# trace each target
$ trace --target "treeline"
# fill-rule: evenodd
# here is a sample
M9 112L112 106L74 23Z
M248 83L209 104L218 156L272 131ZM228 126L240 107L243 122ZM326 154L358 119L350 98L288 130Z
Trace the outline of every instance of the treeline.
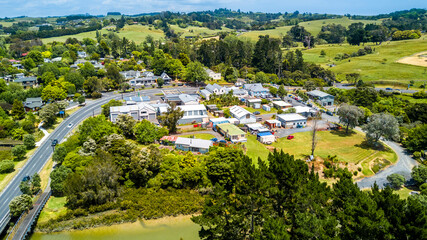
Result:
M39 38L46 38L78 34L84 32L86 32L98 30L102 28L102 24L98 24L94 26L83 27L73 28L69 28L61 29L63 28L49 30L33 31L29 31L21 32L23 31L18 31L10 37L11 39L16 38L23 40L29 40Z

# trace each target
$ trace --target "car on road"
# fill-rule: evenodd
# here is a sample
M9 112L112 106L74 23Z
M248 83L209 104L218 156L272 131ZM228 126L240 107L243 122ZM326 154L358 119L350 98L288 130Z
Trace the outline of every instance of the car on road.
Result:
M219 140L217 138L213 138L209 140L212 140L210 141L216 142Z
M312 107L313 105L310 103L307 104L308 107Z
M333 113L331 111L327 111L326 114L332 116L333 116Z
M30 176L26 175L28 176L26 176L21 180L24 182L29 181L30 180Z
M55 146L58 144L58 140L57 139L53 139L55 140L52 140L52 144L50 145Z
M288 135L287 138L289 140L293 139L295 137L292 135Z
M256 115L260 115L260 112L258 111L256 111L252 114Z
M70 122L67 127L70 128L73 126L72 122L71 124Z
M393 89L388 87L389 88L387 88L384 90L390 91L394 90Z

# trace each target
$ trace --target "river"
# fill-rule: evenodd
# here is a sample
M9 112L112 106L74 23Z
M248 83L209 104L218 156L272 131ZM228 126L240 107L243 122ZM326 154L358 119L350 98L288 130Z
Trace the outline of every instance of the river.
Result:
M199 240L198 234L199 226L190 220L191 216L181 216L177 217L168 217L154 220L140 221L133 223L128 223L90 229L75 231L71 231L55 233L34 233L31 238L31 240L106 240L117 240L115 239L125 240Z

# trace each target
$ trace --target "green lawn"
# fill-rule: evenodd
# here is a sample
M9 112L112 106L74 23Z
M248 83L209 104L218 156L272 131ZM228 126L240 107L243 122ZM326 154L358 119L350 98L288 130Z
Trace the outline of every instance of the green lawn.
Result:
M407 100L412 103L427 103L427 99L416 99L408 95L401 95L397 97L400 98L404 100Z
M38 222L42 223L47 221L50 219L58 217L61 214L66 212L66 208L65 205L66 201L66 197L52 197L54 196L50 197L50 198L40 214L40 216Z
M196 134L182 135L178 136L180 137L189 138L194 138L192 137L200 139L209 140L213 138L215 138L215 136L211 134L205 133L198 133L200 134Z
M345 80L345 74L357 72L361 74L361 78L366 81L386 80L393 81L398 81L407 83L414 79L416 87L422 84L427 78L427 68L424 67L398 63L396 61L404 57L427 50L427 35L423 35L420 39L399 41L384 42L380 45L376 45L371 43L367 44L376 50L374 53L363 56L350 58L340 61L333 60L338 53L344 53L351 54L364 46L351 46L347 44L335 44L319 45L312 49L304 51L304 57L306 61L313 62L330 69L337 74L338 79ZM322 50L326 53L326 57L319 57ZM326 65L334 63L337 66L330 68Z
M259 157L263 160L267 160L268 154L269 154L269 150L261 143L257 140L255 135L248 134L247 137L247 142L245 143L246 149L246 155L252 158L254 164L258 165L257 164L258 157Z
M244 106L243 108L247 110L252 113L256 112L257 111L261 113L259 114L264 114L277 113L277 109L275 108L271 108L271 110L269 111L265 111L265 110L261 108L259 109L255 109L250 107Z

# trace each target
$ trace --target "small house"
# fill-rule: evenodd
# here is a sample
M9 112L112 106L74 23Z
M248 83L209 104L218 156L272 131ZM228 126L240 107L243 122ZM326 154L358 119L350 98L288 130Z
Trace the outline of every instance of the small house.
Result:
M266 111L271 111L271 107L268 105L264 104L263 106L262 104L262 109Z
M261 83L256 83L254 84L245 84L243 85L243 89L248 91L250 96L257 97L266 97L270 95L269 93L269 89L263 87Z
M140 103L136 105L120 106L118 106L110 107L110 121L114 123L115 123L118 116L122 114L126 114L129 115L138 121L145 119L151 121L156 121L156 111L154 107L146 103Z
M294 106L296 107L292 107L296 110L296 113L301 115L305 117L314 117L316 115L317 111L312 108L305 106Z
M181 105L177 107L184 111L184 114L182 118L178 120L178 124L200 123L204 122L208 122L209 116L208 118L207 111L205 105L201 104L196 104L198 105Z
M28 88L35 86L37 83L37 78L35 77L23 77L21 78L17 78L12 81L14 82L19 83L25 88L23 89Z
M168 94L170 95L165 95L165 101L170 104L173 103L174 103L177 105L194 105L199 104L199 102L197 98L191 95L187 94Z
M240 124L255 123L256 121L256 116L245 109L239 106L234 106L230 107L230 113L234 119L235 117L239 122Z
M26 100L24 104L24 107L26 111L36 111L38 110L44 105L41 97L38 97L34 98L26 98Z
M318 90L314 90L306 93L308 95L310 99L312 99L316 101L323 106L332 106L334 103L334 96L324 92Z
M255 109L260 109L261 107L262 100L260 99L247 99L246 101L246 105L249 107L251 107Z
M281 122L277 120L273 119L269 119L271 120L266 120L265 124L271 129L278 128L282 127L281 126Z
M221 73L217 73L211 70L211 69L207 69L205 70L208 75L210 79L215 80L220 80L221 78Z
M218 131L225 137L230 139L230 141L234 143L243 142L247 142L247 140L245 132L244 132L236 126L232 124L228 123L224 123L222 124L218 124L217 127Z
M194 138L186 138L178 137L175 142L176 149L178 149L184 151L190 151L194 152L205 153L209 152L209 147L213 146L213 142L209 140L198 139Z
M209 121L209 125L213 128L215 129L216 125L225 123L229 123L229 122L226 118L222 117L218 118L211 118Z
M260 132L270 132L270 130L262 125L261 123L253 123L251 124L246 124L245 126L247 127L248 131L249 131L253 134L256 134Z
M259 132L257 135L257 137L258 141L264 144L272 144L276 140L274 135L270 132Z
M285 128L301 128L306 126L307 124L307 118L299 114L293 113L289 113L291 114L283 114L277 115L277 120L281 122L281 125Z
M274 107L275 108L279 110L288 109L286 108L291 108L292 106L292 104L282 101L276 101L272 102L272 103Z

